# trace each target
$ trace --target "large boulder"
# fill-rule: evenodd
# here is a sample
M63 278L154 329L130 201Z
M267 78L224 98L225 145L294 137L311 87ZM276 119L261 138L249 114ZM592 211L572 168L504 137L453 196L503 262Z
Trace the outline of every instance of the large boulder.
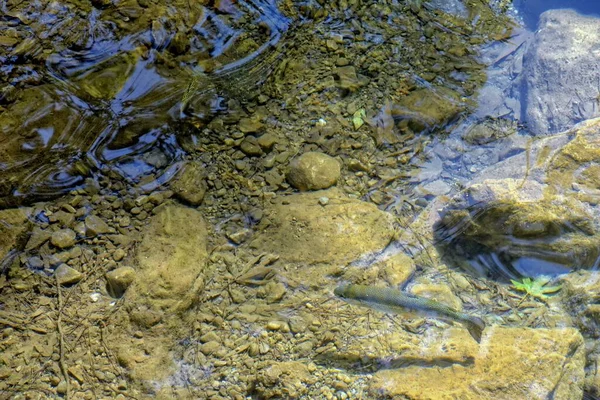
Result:
M262 252L277 254L285 261L312 263L348 263L370 254L383 250L394 237L393 218L390 214L381 211L373 204L349 198L336 189L281 197L265 210L265 216L257 227L258 233L250 245Z
M600 91L600 66L598 60L600 37L600 18L581 15L572 10L559 9L546 11L541 15L538 29L523 58L523 97L526 123L530 131L537 135L542 135L556 133L569 128L576 123L600 115L600 106L598 98Z
M149 327L160 321L165 316L188 309L204 286L204 272L207 256L207 228L203 218L199 211L189 208L170 204L165 206L154 216L144 230L142 240L137 250L138 268L134 282L126 292L126 300L129 306L132 319L142 326Z
M585 358L585 348L583 339L578 330L572 328L552 329L538 329L494 327L487 332L479 348L473 347L469 356L467 347L461 350L464 354L460 358L453 345L448 347L453 356L449 357L442 353L436 358L425 352L426 356L402 357L405 367L384 369L376 373L371 385L372 395L383 398L438 399L444 398L477 399L540 399L545 398L568 399L581 399L583 394ZM423 368L424 364L430 368Z
M478 275L504 279L567 272L574 269L593 268L600 254L600 214L597 208L600 186L599 171L596 161L600 156L600 118L583 122L568 131L532 142L525 151L484 170L467 184L467 188L450 199L441 197L435 200L411 227L403 241L415 242L413 235L437 244L438 255L451 265L458 265Z

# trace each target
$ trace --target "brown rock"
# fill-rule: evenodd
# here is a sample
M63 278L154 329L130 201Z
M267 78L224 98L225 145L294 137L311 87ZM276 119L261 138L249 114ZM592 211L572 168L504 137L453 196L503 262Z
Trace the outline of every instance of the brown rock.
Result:
M334 264L354 261L364 255L382 250L394 237L393 216L379 210L373 204L349 198L336 189L288 196L279 199L265 210L265 214L256 229L257 233L250 244L261 252L277 254L284 260L311 263L321 262ZM325 207L319 203L319 199L324 196L329 197L329 202Z
M59 283L63 285L67 285L77 283L82 279L83 275L78 271L72 268L65 264L62 264L55 270L54 274L57 278Z
M103 234L111 232L111 228L106 222L96 215L90 215L85 218L86 236L94 237L100 234Z
M338 79L337 82L338 86L343 89L347 89L351 91L355 91L362 86L367 85L369 81L368 77L362 75L357 73L354 66L343 66L335 69L335 73Z
M252 136L249 136L244 139L240 145L240 150L245 154L249 156L259 156L263 154L263 152L256 138Z
M450 368L442 365L442 354L437 365L435 359L427 368L417 365L401 368L380 370L376 374L370 388L374 396L389 398L433 399L452 398L468 400L473 399L528 399L537 398L580 399L583 393L585 358L585 350L581 334L574 328L543 329L491 327L485 335L480 347L473 350L474 363L457 363Z
M253 133L257 132L263 128L263 124L260 121L249 118L241 118L238 124L238 127L242 133Z
M399 252L381 261L376 264L382 273L382 277L391 287L398 287L407 281L415 272L415 262L407 255L405 253Z
M76 242L76 235L74 231L70 229L63 229L56 231L52 234L51 239L51 244L61 249L66 248L73 246Z
M180 311L189 308L196 297L200 294L203 287L204 279L203 272L207 256L207 228L201 213L194 209L173 204L165 204L157 214L153 216L143 232L143 238L137 249L136 257L139 267L136 273L136 279L126 292L127 301L136 309L145 309L168 315L175 311Z
M171 188L177 197L183 201L194 206L200 205L204 197L206 190L206 185L204 175L204 169L201 163L193 161L186 163L171 183Z
M340 176L340 165L336 159L323 153L313 152L307 152L296 158L290 164L290 169L287 175L287 178L291 185L302 191L325 189L335 185Z
M27 218L31 213L31 209L27 208L21 209L12 209L0 210L0 260L6 256L10 250L15 248L18 240L19 236L25 232L27 228Z
M462 301L457 296L453 294L451 290L448 286L440 284L416 284L411 287L410 290L415 295L435 300L448 306L458 311L462 311Z
M105 277L107 281L107 289L109 294L114 297L117 298L121 297L134 280L135 278L135 270L131 267L121 267L107 273Z
M25 247L26 250L30 250L35 249L39 247L48 240L49 240L52 235L50 231L44 230L39 227L35 227L33 230Z
M287 362L275 362L259 372L255 383L256 387L255 389L260 398L298 398L305 395L309 386L316 382L316 378L312 376L306 364L298 361L291 361Z

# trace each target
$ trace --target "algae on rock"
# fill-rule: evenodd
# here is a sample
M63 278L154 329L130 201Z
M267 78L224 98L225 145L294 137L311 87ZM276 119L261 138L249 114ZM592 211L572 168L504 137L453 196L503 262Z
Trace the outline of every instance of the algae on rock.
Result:
M207 259L207 227L200 212L190 208L171 204L165 206L153 217L144 232L142 240L137 250L138 269L134 283L128 289L125 297L128 304L135 309L146 307L159 313L168 316L175 312L185 311L189 308L200 293L204 284L204 275Z

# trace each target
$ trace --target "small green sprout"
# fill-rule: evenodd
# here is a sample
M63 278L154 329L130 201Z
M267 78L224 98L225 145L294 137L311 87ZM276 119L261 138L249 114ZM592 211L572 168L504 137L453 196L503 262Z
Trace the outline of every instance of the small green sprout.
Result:
M561 285L555 286L545 286L552 278L545 276L541 276L534 279L528 278L523 278L522 282L511 280L512 284L513 284L515 289L521 291L525 292L526 294L521 301L522 301L528 296L535 297L544 300L548 298L548 294L555 293L561 289Z

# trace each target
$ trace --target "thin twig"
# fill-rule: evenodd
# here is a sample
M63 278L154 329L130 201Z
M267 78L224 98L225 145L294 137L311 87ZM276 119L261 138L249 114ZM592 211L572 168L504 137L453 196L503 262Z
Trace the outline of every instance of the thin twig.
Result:
M63 331L62 327L61 318L63 306L62 295L58 278L58 276L55 277L58 297L58 301L59 305L58 308L57 327L59 335L59 353L60 351L59 365L65 381L66 387L65 398L68 400L69 398L70 387L68 374L66 366L64 360L64 353L65 347Z

